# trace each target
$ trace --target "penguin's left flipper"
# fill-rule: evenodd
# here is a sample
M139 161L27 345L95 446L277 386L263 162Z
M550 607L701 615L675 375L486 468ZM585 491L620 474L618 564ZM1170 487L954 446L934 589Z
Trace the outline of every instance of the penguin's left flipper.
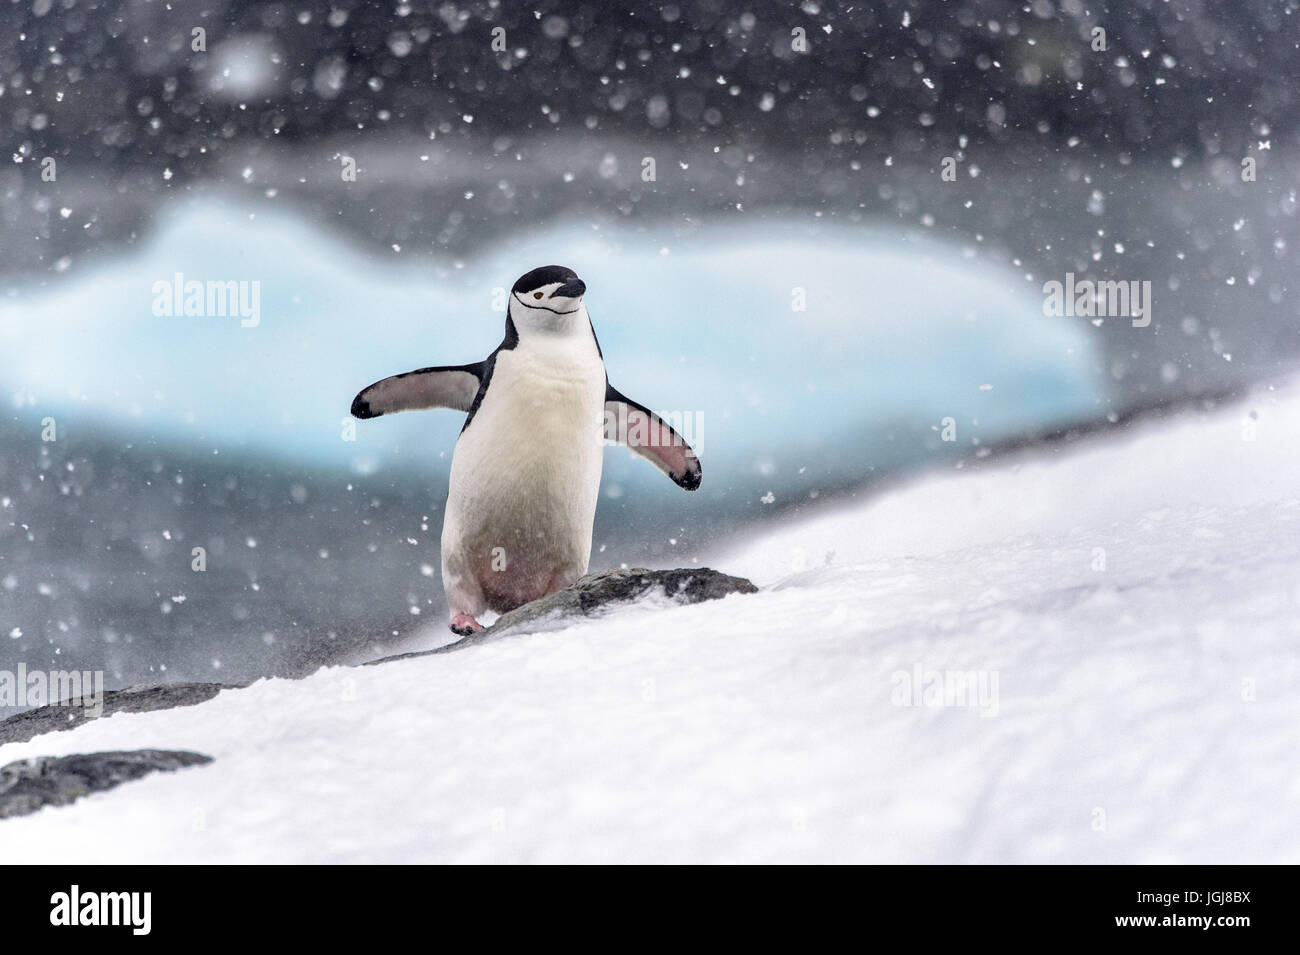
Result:
M697 455L687 442L666 422L647 408L623 395L607 382L604 434L606 439L626 446L655 465L681 487L687 490L695 490L701 485L702 471Z
M483 362L468 365L429 367L385 378L365 388L355 397L350 412L355 418L367 419L406 410L445 408L468 412L480 388L483 372Z

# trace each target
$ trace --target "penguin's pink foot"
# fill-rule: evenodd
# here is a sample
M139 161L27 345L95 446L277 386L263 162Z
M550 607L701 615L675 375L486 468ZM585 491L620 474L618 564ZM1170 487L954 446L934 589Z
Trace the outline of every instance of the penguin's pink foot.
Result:
M453 616L449 625L450 630L460 636L467 636L475 632L481 631L485 628L472 616L464 613L458 613Z

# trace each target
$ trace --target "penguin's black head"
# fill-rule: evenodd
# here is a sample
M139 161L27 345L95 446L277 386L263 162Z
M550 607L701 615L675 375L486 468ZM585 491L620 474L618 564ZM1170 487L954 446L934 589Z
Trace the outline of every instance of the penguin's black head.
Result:
M581 307L581 299L586 290L586 285L573 270L566 267L553 265L536 268L526 273L518 279L512 289L512 297L519 305L529 309L537 309L560 314L575 312Z

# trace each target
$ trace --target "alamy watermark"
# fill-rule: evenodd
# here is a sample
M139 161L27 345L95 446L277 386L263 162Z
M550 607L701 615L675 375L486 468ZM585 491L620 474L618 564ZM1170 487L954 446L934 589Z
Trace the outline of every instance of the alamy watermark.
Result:
M0 670L0 707L31 707L54 705L83 708L89 717L96 718L102 715L104 692L104 671L60 671L29 670L24 663L19 663L16 671Z
M80 885L72 884L68 892L57 892L50 896L51 909L49 919L52 926L114 926L129 927L135 936L150 935L151 928L152 893L148 891L82 891Z
M891 703L896 706L939 708L960 707L979 708L981 718L997 716L999 711L999 673L995 670L927 670L919 663L915 663L910 670L898 670L891 675Z
M172 279L153 282L152 291L154 297L152 307L153 315L162 317L239 317L241 326L246 328L257 327L260 323L260 280L201 281L185 279L183 273L175 273Z
M1130 317L1133 328L1145 328L1150 324L1152 315L1152 281L1095 281L1086 279L1076 282L1074 272L1067 272L1064 283L1055 280L1044 283L1042 290L1045 297L1043 307L1045 316L1102 318L1107 317Z
M622 443L634 448L652 448L666 450L684 443L698 455L702 453L704 415L702 411L676 410L650 415L622 404L618 410L603 409L598 424L604 441L608 443Z

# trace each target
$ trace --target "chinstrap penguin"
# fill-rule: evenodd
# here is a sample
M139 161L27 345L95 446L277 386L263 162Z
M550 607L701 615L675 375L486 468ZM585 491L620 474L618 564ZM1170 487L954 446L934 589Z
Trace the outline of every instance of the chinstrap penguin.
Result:
M605 440L617 441L646 458L687 491L699 488L702 471L694 450L668 424L644 406L624 396L609 383L594 328L583 301L586 285L570 268L545 265L521 276L511 290L503 342L483 361L468 365L428 367L386 378L362 390L352 402L351 413L362 420L405 410L447 408L468 413L453 455L441 542L443 580L453 632L464 635L483 629L476 618L487 610L503 613L568 586L587 572Z

